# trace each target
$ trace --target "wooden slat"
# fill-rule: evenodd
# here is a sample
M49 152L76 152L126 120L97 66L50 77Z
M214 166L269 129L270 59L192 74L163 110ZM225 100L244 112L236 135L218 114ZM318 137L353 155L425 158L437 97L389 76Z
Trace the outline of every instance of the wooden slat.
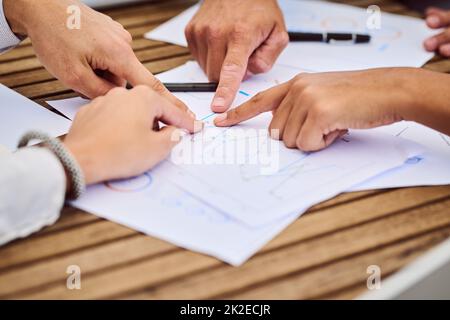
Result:
M138 235L126 238L122 238L118 241L111 242L91 249L62 256L59 258L52 258L44 263L37 263L29 265L24 268L16 268L0 275L0 298L6 295L19 292L26 289L40 291L45 284L59 282L63 282L66 276L65 271L69 265L78 265L84 274L91 274L102 269L116 267L122 264L132 262L144 258L148 259L155 255L160 255L177 249L174 246L166 242L141 235ZM32 280L26 276L31 274L33 275Z
M84 212L75 208L69 207L63 210L60 218L56 224L47 227L40 231L36 236L46 235L47 234L60 231L65 230L90 223L95 222L101 220L97 216L90 214Z
M0 250L0 270L28 262L46 258L60 254L69 252L73 250L100 244L108 241L135 234L135 231L113 223L103 220L96 223L65 231L61 233L51 233L45 236L36 237L32 236L21 241L17 241L6 246Z
M277 254L279 252L292 250L292 244L295 243L294 249L295 248L301 247L301 239L304 242L313 241L317 238L319 242L322 237L327 237L331 230L337 229L341 229L344 224L345 223L339 224L340 221L347 221L347 227L361 224L362 219L361 217L359 223L354 223L354 211L348 211L355 207L355 211L360 207L366 208L370 208L370 204L367 204L358 206L356 201L355 204L357 205L344 207L338 212L347 213L347 215L344 214L336 215L336 211L323 212L319 212L315 214L298 220L293 226L296 226L296 230L295 235L298 235L293 239L292 237L295 233L285 232L267 246L260 252L265 253ZM395 202L398 197L391 193L392 199L387 199L387 194L382 194L385 198L373 200L374 203L386 203L386 207L391 202ZM331 219L335 222L329 224L328 229L323 229L323 226L319 223L310 223L317 216L321 216L319 221L326 221L327 219ZM438 196L432 196L430 191L431 199L425 196L421 199L417 199L417 203L413 204L422 204L425 199L432 202L438 200ZM142 265L151 266L155 263L153 260L147 261L139 262L137 267L140 271ZM207 267L219 266L224 265L216 260L207 260L213 262ZM50 269L60 270L61 267L52 267L53 263L48 261L46 266ZM116 259L117 252L111 252L108 256L112 257L112 259ZM370 221L374 219L370 212L368 213L369 217L366 216L366 221ZM96 270L98 267L87 265L88 270ZM450 189L446 193L443 189L443 193L439 196L449 196ZM165 272L168 277L171 275L171 269L165 269ZM124 265L130 265L130 261L126 262L121 260L120 263ZM173 255L183 255L185 252L177 252ZM361 202L365 202L371 200L371 198L361 200ZM61 265L57 258L55 262L57 266ZM411 198L415 198L420 194L410 195ZM289 243L291 246L281 250L279 249L287 246ZM115 265L112 260L108 265ZM146 250L135 247L135 250ZM26 272L27 268L26 268L19 272ZM358 216L363 216L365 212L363 212ZM63 277L63 274L59 273L59 277ZM381 207L379 212L384 212ZM92 258L92 263L97 264ZM130 274L136 274L133 270ZM335 234L337 233L331 233L330 237ZM380 223L377 219L375 223ZM55 292L50 291L50 295ZM40 287L40 292L42 291L42 287ZM277 248L277 252L273 250ZM2 278L0 276L0 284ZM141 283L145 283L143 279ZM309 231L312 229L316 231ZM128 268L134 268L133 266ZM75 257L73 260L76 261ZM174 272L177 274L178 271Z
M447 60L441 60L431 63L427 64L424 68L432 71L444 72L445 73L450 73L450 60L446 59Z
M295 245L282 250L277 250L268 255L261 255L251 260L238 269L229 267L217 268L208 272L198 273L188 278L178 279L166 285L150 287L145 292L147 298L164 299L170 298L177 299L185 299L220 298L231 295L261 283L265 283L275 278L285 277L292 273L320 267L327 263L379 248L443 226L450 226L450 216L448 212L450 200L392 216L323 237ZM101 289L102 283L93 280L94 285L88 288L93 291L80 293L84 297L98 297L109 294ZM55 291L44 292L44 296L49 297L53 295L64 297L64 291L55 290ZM205 286L206 282L213 285ZM140 276L145 280L145 275ZM90 282L87 278L84 282Z
M269 251L313 238L318 237L385 216L408 208L405 203L410 207L415 207L450 196L450 189L442 186L437 188L415 189L403 189L401 194L394 192L381 194L376 197L367 198L341 205L337 208L330 208L304 217L293 224L266 246L262 251ZM51 252L57 254L61 254L119 238L133 234L129 229L119 227L113 223L102 221L100 223L90 224L82 227L81 234L93 234L97 237L82 237L76 243L60 244L58 248L54 248L53 243L65 242L61 239L75 237L79 229L69 230L59 233L42 236L36 235L34 239L27 239L5 247L4 250L0 250L0 271L3 266L2 261L9 260L9 265L16 265L43 259L49 256ZM31 245L33 249L34 254L30 256ZM111 254L112 259L116 258L117 254ZM4 276L0 272L0 283ZM91 269L98 268L92 265ZM398 201L399 198L406 201ZM384 205L376 205L381 202ZM339 214L335 214L338 209ZM111 265L115 264L112 260Z
M6 63L0 64L0 75L4 76L9 74L38 69L39 68L43 68L43 66L35 55L29 57L17 60L13 60ZM129 30L132 36L138 40L142 39L144 33L151 30L157 26L157 24L150 24L146 25L135 27ZM148 40L149 47L161 45L161 42L156 42ZM181 47L177 47L178 49L182 49ZM144 52L140 54L146 54ZM137 51L137 56L139 53Z
M447 198L450 191L450 187L433 187L431 188L424 188L402 189L380 194L367 198L337 206L328 208L311 215L306 215L290 226L282 233L267 245L267 248L277 248L289 244L313 238L318 236L335 232L374 220L380 220L390 215L432 202Z
M35 99L53 94L57 94L69 91L70 89L65 86L58 80L54 80L52 81L48 81L41 83L37 83L23 86L19 87L15 87L15 90L21 94L33 99ZM185 56L189 54L188 49L175 46L165 46L156 48L150 51L146 51L141 54L138 52L137 54L138 58L144 62L147 62L155 59L159 59L163 58Z
M145 240L140 240L141 236L137 238L122 239L123 235L119 234L121 246L114 242L105 244L105 245L87 252L82 251L73 253L53 259L44 264L32 265L21 268L15 268L14 270L4 273L0 273L0 283L4 289L0 289L0 295L26 288L30 289L36 286L41 286L45 283L64 279L65 275L61 272L61 268L67 265L67 261L72 261L72 264L83 265L83 273L97 272L106 266L114 266L118 264L125 264L131 262L129 256L125 255L121 255L120 251L125 245L129 248L133 248L134 253L141 252L147 252L151 247L154 253L162 254L170 250L175 250L174 246L161 246L159 241L145 236ZM348 216L332 217L333 211L323 212L317 213L321 215L320 220L327 220L333 217L335 222L328 225L323 229L316 230L313 234L305 232L305 230L311 230L311 226L314 226L314 218L308 216L298 221L285 232L261 251L264 252L275 249L313 237L328 233L334 230L350 226L355 223L351 216L353 212L349 211L352 206L348 205L341 208L341 211L348 212ZM413 205L420 205L426 202L434 201L440 197L445 196L450 196L450 190L442 190L441 194L435 192L431 192L431 187L428 193L421 193L419 197L415 195L410 195L411 200L413 198L418 201L410 204ZM25 274L40 274L40 269L46 270L47 274L47 278L39 278L24 283L23 287L19 285L18 279ZM37 243L34 249L45 255L46 251L45 248L65 235L60 235L48 239L42 243L43 249ZM28 257L28 253L18 246L15 250L16 254L15 258L23 263L22 259L17 254L23 252L25 257ZM390 201L386 201L387 195L373 201L380 202L390 203ZM104 252L105 256L101 260L95 259L99 251ZM356 205L354 210L358 210L361 207L367 206L367 199L364 204ZM81 246L86 246L91 244L90 239L87 243L77 242ZM16 283L15 287L8 286L9 283ZM34 258L37 259L43 259L42 255ZM365 217L366 219L373 219L373 216ZM359 223L365 221L360 217ZM58 270L54 274L50 270ZM69 250L75 250L71 246ZM383 212L381 207L379 212ZM100 225L102 229L106 227ZM143 245L140 248L138 244ZM96 228L96 225L91 226ZM392 193L390 197L392 200Z
M353 289L357 286L359 291L363 291L367 288L366 283L368 277L367 270L368 266L375 265L379 266L381 270L381 281L399 269L406 263L410 263L415 259L424 251L440 243L450 236L450 226L443 229L397 243L391 246L383 247L378 250L368 252L356 257L352 257L342 260L334 262L319 269L314 269L271 282L266 285L258 286L244 292L228 296L224 298L243 299L309 299L326 298L327 293L334 292L345 291L349 287Z

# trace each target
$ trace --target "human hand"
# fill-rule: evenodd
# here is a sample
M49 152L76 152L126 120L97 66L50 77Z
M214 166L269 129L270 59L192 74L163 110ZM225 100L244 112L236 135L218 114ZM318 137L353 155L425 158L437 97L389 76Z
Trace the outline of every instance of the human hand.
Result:
M112 89L106 96L98 98L80 109L76 116L72 126L64 141L67 148L74 156L84 173L87 185L107 180L131 177L142 173L154 166L166 157L174 145L178 142L180 132L177 128L182 128L192 132L199 130L202 126L195 123L189 116L153 90L146 86L138 86L130 90L119 88ZM154 120L161 120L169 125L158 131L152 131Z
M289 40L282 13L276 0L263 0L251 1L229 0L225 1L215 0L205 0L197 13L186 28L185 34L192 54L206 73L210 81L220 82L212 104L212 110L216 112L224 112L231 106L241 82L248 72L255 73L260 73L269 71L282 51L287 45Z
M399 68L397 69L375 69L366 71L310 74L300 74L290 81L260 93L246 103L219 116L215 120L216 126L230 126L251 118L263 112L272 111L274 115L269 128L272 137L282 140L288 148L298 148L304 151L316 151L324 148L351 129L362 129L385 125L402 120L408 113L403 111L407 108L413 109L419 102L419 98L422 94L420 81L416 81L416 73L421 72L414 69Z
M429 38L425 40L424 44L425 48L429 51L438 51L442 55L446 57L450 57L450 11L444 10L437 8L431 7L426 10L426 22L429 27L434 29L447 28L439 34Z
M87 97L94 98L103 95L116 86L125 86L127 81L134 86L142 84L147 85L183 110L187 110L186 106L166 89L140 62L135 55L131 47L132 36L120 24L109 17L90 8L77 0L3 0L5 14L12 29L17 34L29 36L36 54L46 69L67 86ZM69 6L77 6L80 10L80 29L68 29L67 22L69 15L67 11Z

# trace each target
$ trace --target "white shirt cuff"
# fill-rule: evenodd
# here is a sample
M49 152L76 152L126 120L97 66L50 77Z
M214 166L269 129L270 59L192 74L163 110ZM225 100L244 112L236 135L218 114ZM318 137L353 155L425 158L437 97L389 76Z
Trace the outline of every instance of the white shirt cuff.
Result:
M4 13L3 4L3 0L0 0L0 53L4 52L18 45L21 41L12 31L8 23Z
M60 212L65 200L66 180L64 169L58 158L49 149L36 147L22 148L12 154L0 154L0 246L14 239L25 237L39 230L44 227L52 224L59 218Z

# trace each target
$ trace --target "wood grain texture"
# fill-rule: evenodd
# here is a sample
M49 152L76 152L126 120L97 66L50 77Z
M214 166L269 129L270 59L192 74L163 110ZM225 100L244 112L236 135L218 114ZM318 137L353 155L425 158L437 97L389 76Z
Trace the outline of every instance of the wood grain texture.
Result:
M366 268L374 263L382 268L383 277L388 277L433 246L450 236L450 186L432 187L346 193L315 206L270 242L242 267L234 268L214 258L191 252L71 207L66 207L57 223L26 239L18 240L0 248L0 298L39 299L53 298L70 299L101 298L146 299L184 298L189 299L212 298L251 299L352 299L366 290ZM151 72L158 73L171 69L191 59L187 49L143 38L143 34L182 11L196 1L155 1L151 3L109 9L104 12L124 25L133 37L132 45L138 57ZM0 82L46 106L45 101L75 96L74 92L67 88L46 71L35 56L30 41L26 39L18 48L0 57ZM336 1L363 7L373 4L379 5L384 11L419 16L396 1L380 0L354 0L350 1ZM74 264L80 266L82 271L82 290L66 290L66 267ZM436 55L424 68L439 72L450 72L450 62Z

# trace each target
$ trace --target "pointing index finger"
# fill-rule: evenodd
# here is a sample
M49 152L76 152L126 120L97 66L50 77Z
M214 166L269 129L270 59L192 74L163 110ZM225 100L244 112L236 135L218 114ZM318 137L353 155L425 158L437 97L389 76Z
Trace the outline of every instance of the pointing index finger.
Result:
M225 113L220 115L215 118L215 125L220 127L231 126L252 118L264 112L268 112L277 108L288 92L291 84L289 81L262 92L243 104Z
M181 110L186 111L190 114L191 117L195 118L195 116L182 101L176 98L144 65L140 63L140 62L133 53L123 71L125 79L133 86L142 85L146 85L150 87L171 102Z
M169 125L184 129L192 133L196 132L202 129L202 125L201 122L195 120L187 113L181 110L163 96L162 96L147 88L146 89L141 86L137 86L132 90L146 90L148 100L148 104L154 107L151 112L151 116Z
M249 44L235 42L230 45L221 69L218 87L212 103L212 110L216 112L224 112L230 107L234 99L247 70L248 61L251 51Z

